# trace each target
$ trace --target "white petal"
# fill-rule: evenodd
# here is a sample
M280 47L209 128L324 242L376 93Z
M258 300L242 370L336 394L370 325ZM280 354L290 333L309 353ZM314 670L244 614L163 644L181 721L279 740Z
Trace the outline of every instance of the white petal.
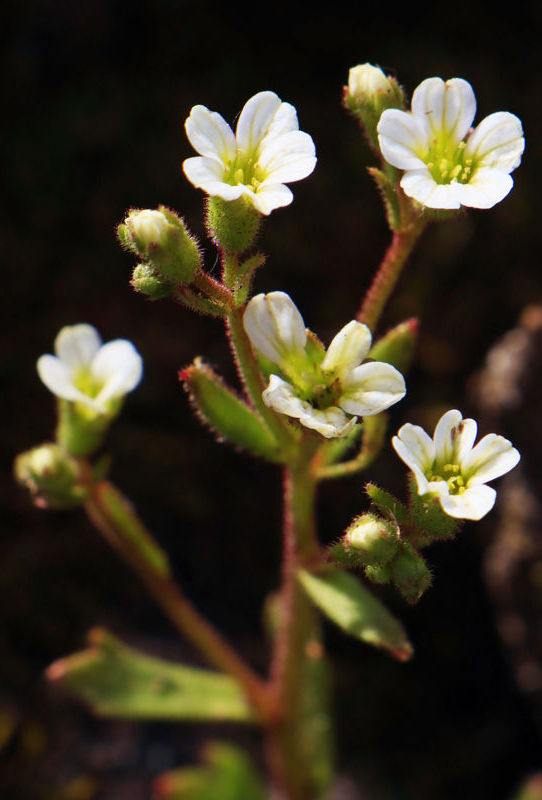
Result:
M71 326L67 326L61 329L55 340L55 354L72 370L88 366L101 346L101 339L97 331L93 326L86 324L79 324Z
M274 93L270 91L263 91L252 97L245 105L242 110L237 124L236 133L237 146L242 153L249 154L256 151L261 141L267 133L273 121L274 116L281 104L280 98Z
M96 398L96 402L103 406L109 400L113 397L126 394L134 389L141 380L143 369L142 359L132 343L122 339L118 339L105 344L100 350L92 362L91 368L93 376L99 381L104 383L103 387Z
M404 379L400 372L391 365L383 362L370 362L354 368L342 382L343 392L338 401L338 405L349 413L364 416L374 415L386 409L403 398L406 393L406 389Z
M198 105L193 107L190 114L185 123L185 128L187 136L194 149L203 156L217 159L225 163L234 159L236 154L236 144L234 135L230 127L225 121L221 115L216 112L212 112L203 105Z
M440 501L442 507L446 514L454 518L458 519L479 520L489 512L495 503L496 494L495 490L487 486L477 486L472 488L468 488L463 494L441 496Z
M359 365L367 355L371 347L372 337L370 330L365 324L352 320L339 331L331 342L321 365L322 370L330 372L336 371L342 375Z
M510 441L501 436L494 434L488 434L477 444L463 460L461 466L463 474L469 476L468 483L469 488L488 482L510 471L520 461L520 454L512 445Z
M316 431L326 438L333 438L345 436L353 429L357 421L357 417L351 418L347 417L341 409L333 406L324 410L314 409L311 405L308 410L299 418L301 423L306 427Z
M408 423L400 428L396 437L393 437L392 442L394 448L401 459L413 470L418 470L423 473L429 473L432 469L435 458L435 449L434 442L424 429L419 426Z
M292 131L272 139L268 136L262 146L258 160L259 165L266 175L264 183L268 182L275 183L292 182L303 179L312 173L316 164L315 147L312 139L309 134L299 131Z
M54 356L50 355L43 355L38 359L37 366L38 374L42 381L49 390L58 397L70 401L74 401L81 402L97 410L102 410L101 406L92 399L85 395L78 389L72 383L71 371L65 362Z
M455 463L454 458L455 453L454 446L458 433L458 427L462 420L462 413L456 409L452 409L445 413L439 420L435 428L434 437L436 460L441 464Z
M429 129L426 122L420 118L414 117L411 113L395 109L387 109L382 113L377 128L379 142L382 153L387 162L398 168L407 170L421 168L424 164L423 159L427 152L429 141Z
M248 304L243 319L245 329L254 347L267 358L273 362L280 365L292 354L297 354L303 356L306 340L305 324L299 311L291 299L286 293L277 291L266 294L259 294L252 298Z
M188 179L196 188L200 188L211 196L218 196L227 201L231 201L239 198L244 193L245 189L242 184L233 186L224 182L222 178L225 173L223 165L208 158L198 157L194 157L185 160L183 163L183 169L185 174Z
M286 102L282 102L275 112L267 129L266 137L264 137L263 144L268 139L279 136L290 131L297 131L299 127L298 122L297 113L295 107Z
M405 193L426 207L438 209L459 209L461 204L461 190L464 186L454 181L449 184L437 184L426 167L425 167L420 169L410 170L403 175L400 184Z
M466 157L472 157L476 159L477 165L484 167L496 167L506 172L511 172L519 165L525 145L521 121L514 115L508 112L496 112L483 119L468 139L465 151Z
M462 462L471 451L475 441L477 432L477 425L476 421L470 418L465 418L460 422L458 426L454 444L454 463L461 465Z
M290 189L282 184L266 184L259 187L256 193L251 193L252 202L255 208L263 214L267 216L275 209L289 205L293 199L293 194Z
M299 418L310 413L311 407L309 403L298 398L292 385L282 379L279 376L271 374L268 386L261 395L266 405L278 412L295 418Z
M455 78L445 82L439 78L435 77L424 80L415 90L412 99L412 110L413 114L427 120L434 135L438 137L443 133L458 143L465 137L471 126L476 112L476 100L471 85L463 79Z
M513 185L513 180L509 174L498 168L492 168L488 167L478 169L474 174L469 183L461 185L459 196L460 196L461 204L465 206L483 209L492 207L503 199L510 191Z

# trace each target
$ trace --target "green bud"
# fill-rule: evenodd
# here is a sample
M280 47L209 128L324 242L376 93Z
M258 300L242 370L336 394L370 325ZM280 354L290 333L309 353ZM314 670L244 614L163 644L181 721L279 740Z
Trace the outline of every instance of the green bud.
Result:
M84 470L81 464L58 445L53 443L46 443L21 454L17 457L14 464L14 472L17 482L29 490L35 505L45 508L68 508L82 504L88 495L89 489L84 480Z
M382 566L390 562L394 557L399 546L399 532L397 527L390 522L370 513L366 513L356 518L349 527L346 532L343 540L345 545L353 550L363 563L367 565L377 565Z
M344 105L354 113L362 125L370 144L378 151L377 128L378 122L383 111L390 108L405 108L405 99L403 91L395 78L388 76L379 68L367 63L350 68L348 84L344 92Z
M400 549L390 565L391 575L393 582L400 593L408 603L415 604L432 582L432 576L423 558L412 545L403 541Z
M170 295L171 291L171 285L166 281L148 264L139 264L133 269L131 284L134 290L146 296L152 301L162 299Z
M159 206L158 210L132 210L125 219L125 223L117 228L120 242L149 263L166 280L178 285L190 283L201 265L201 260L197 241L189 232L183 220L173 212L163 206Z
M389 493L372 483L365 484L365 490L372 501L383 514L392 516L400 525L408 521L408 514L406 508L399 500Z
M262 215L243 197L233 201L225 201L217 197L209 197L207 201L206 216L206 223L209 235L215 243L226 251L232 253L243 253L253 244L259 232L262 219Z

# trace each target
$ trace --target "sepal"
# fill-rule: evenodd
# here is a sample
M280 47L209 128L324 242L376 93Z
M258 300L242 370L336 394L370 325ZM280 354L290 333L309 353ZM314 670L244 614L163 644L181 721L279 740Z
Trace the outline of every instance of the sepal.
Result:
M372 483L366 483L365 490L372 501L381 513L395 521L400 525L405 523L409 520L407 509L399 500L389 493Z
M198 416L222 438L251 453L273 462L280 462L281 458L275 439L257 412L251 408L229 388L219 376L200 359L196 358L192 365L179 372L179 377L188 393L192 405Z
M452 540L461 527L461 522L445 513L441 507L438 496L428 495L419 496L415 478L410 474L408 478L409 498L409 511L412 521L422 533L421 539L416 543L420 546L424 546L438 540Z
M375 343L369 352L368 357L377 361L382 361L390 364L397 368L400 372L405 373L409 369L413 359L418 336L419 323L416 318L411 318L401 323L393 328Z
M394 584L404 599L411 604L417 603L432 581L432 575L423 558L415 548L409 542L402 542L401 548L390 565L391 577Z
M135 291L146 296L151 301L162 299L170 295L172 287L170 283L162 278L156 270L148 264L143 263L136 266L133 271L130 283Z

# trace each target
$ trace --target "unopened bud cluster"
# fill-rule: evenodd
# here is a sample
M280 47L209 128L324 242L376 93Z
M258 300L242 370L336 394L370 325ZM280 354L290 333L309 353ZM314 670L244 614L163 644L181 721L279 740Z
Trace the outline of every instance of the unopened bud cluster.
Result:
M344 105L357 116L362 125L371 145L378 150L377 127L380 117L384 110L392 108L404 109L405 105L405 99L403 91L396 79L391 76L387 76L379 67L366 63L354 67L349 70L348 84L344 92Z
M15 461L14 471L16 480L30 491L35 504L41 507L60 508L66 508L79 505L85 500L88 493L88 488L84 482L80 463L66 452L64 448L54 443L46 443L19 455Z
M133 287L154 299L166 295L170 284L181 285L191 283L201 265L200 253L196 239L188 230L183 220L169 209L161 206L157 209L132 210L118 229L118 235L121 243L146 262L135 267L132 282Z

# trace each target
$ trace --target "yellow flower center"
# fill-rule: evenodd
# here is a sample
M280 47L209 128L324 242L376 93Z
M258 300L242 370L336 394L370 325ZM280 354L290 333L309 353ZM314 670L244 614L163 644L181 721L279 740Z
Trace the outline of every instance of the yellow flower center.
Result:
M464 493L466 488L464 478L460 473L460 465L448 463L439 467L437 464L433 465L433 472L426 476L429 481L446 481L451 495L459 495Z
M73 377L73 385L88 397L93 398L97 397L103 387L103 381L98 381L88 369L80 368Z
M423 157L432 176L437 184L449 184L453 181L464 184L469 183L476 168L472 158L465 158L465 142L463 141L458 144L443 138L433 140L428 153Z
M259 186L266 177L262 169L255 160L255 157L238 152L236 157L233 162L227 163L227 172L224 178L225 182L234 186L243 185L248 187L257 192Z

